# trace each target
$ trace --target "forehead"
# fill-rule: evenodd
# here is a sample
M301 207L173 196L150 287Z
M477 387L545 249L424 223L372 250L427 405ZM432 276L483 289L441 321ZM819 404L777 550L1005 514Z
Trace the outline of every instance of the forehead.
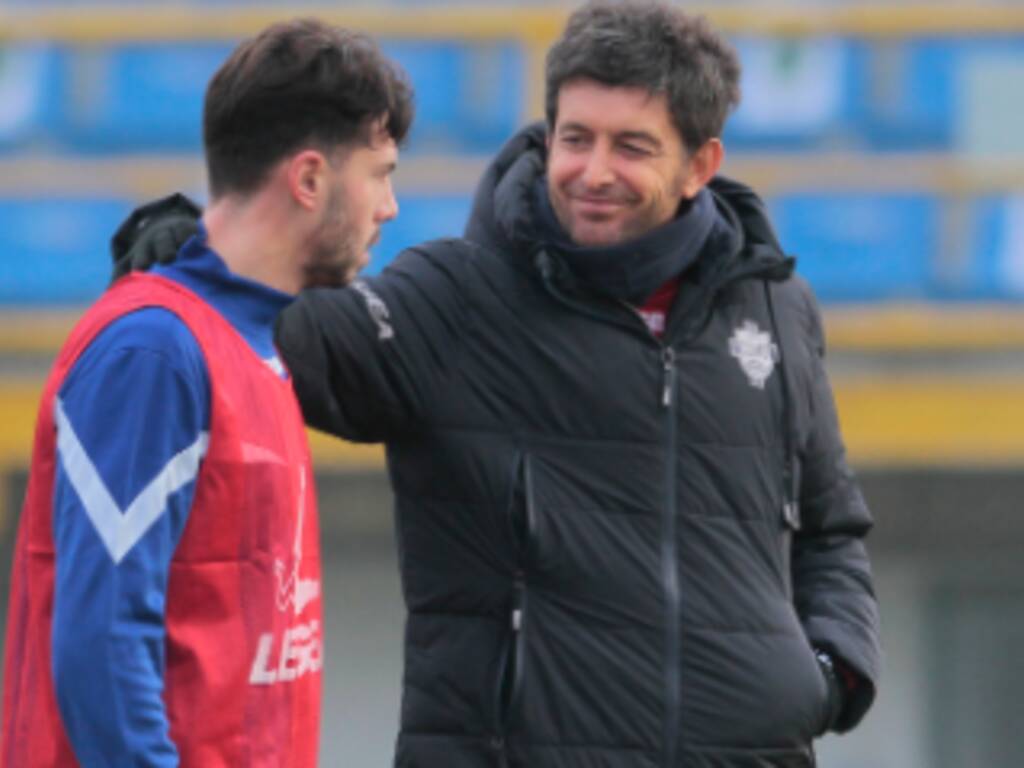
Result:
M555 129L569 125L573 125L597 132L626 133L641 131L663 137L678 136L669 110L666 96L662 93L652 93L644 88L636 86L610 86L588 79L575 79L564 84L559 88Z

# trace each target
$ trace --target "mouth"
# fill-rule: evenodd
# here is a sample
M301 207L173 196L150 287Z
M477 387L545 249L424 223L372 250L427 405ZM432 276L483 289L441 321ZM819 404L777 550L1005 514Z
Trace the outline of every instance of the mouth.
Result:
M615 213L624 207L624 203L618 199L595 197L573 197L571 201L579 213L587 217L604 217Z

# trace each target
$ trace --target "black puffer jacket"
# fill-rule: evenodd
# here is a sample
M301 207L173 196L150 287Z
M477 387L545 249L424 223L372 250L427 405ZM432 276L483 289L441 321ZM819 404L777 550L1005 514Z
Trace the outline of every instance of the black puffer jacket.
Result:
M484 178L466 240L439 241L405 252L384 274L341 291L312 291L285 313L279 339L310 423L356 441L385 441L395 496L402 582L407 609L404 690L396 764L406 768L638 768L812 766L811 741L828 723L826 684L811 645L830 648L868 681L837 727L851 728L869 706L878 669L877 615L863 538L872 521L845 463L831 394L822 365L822 331L815 301L779 250L759 199L743 186L720 179L711 185L720 214L735 236L712 239L685 280L660 342L628 307L585 294L555 257L531 239L529 189L543 165L541 136L531 130L513 139Z

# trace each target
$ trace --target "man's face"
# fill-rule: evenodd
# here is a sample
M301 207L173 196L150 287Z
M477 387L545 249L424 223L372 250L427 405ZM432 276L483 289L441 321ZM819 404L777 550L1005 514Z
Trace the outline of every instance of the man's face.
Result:
M547 181L549 196L558 219L576 244L591 246L609 245L635 238L673 218L683 198L690 198L701 189L679 133L672 121L665 96L637 87L612 87L585 78L566 82L559 90L556 122L548 139Z
M328 197L319 225L313 234L310 259L305 266L305 287L323 286L336 287L349 283L369 262L369 249L379 240L381 224L394 218L399 210L392 190L391 177L396 166L398 153L395 143L383 130L371 131L370 144L357 143L338 152L328 170Z

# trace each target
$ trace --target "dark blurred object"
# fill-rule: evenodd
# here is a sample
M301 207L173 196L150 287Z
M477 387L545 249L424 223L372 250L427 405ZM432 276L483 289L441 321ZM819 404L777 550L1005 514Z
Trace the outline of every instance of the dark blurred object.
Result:
M201 207L179 192L137 207L119 228L111 240L111 254L114 262L111 283L134 270L146 270L156 263L167 263L173 261L182 245L198 231L198 221L202 212Z

